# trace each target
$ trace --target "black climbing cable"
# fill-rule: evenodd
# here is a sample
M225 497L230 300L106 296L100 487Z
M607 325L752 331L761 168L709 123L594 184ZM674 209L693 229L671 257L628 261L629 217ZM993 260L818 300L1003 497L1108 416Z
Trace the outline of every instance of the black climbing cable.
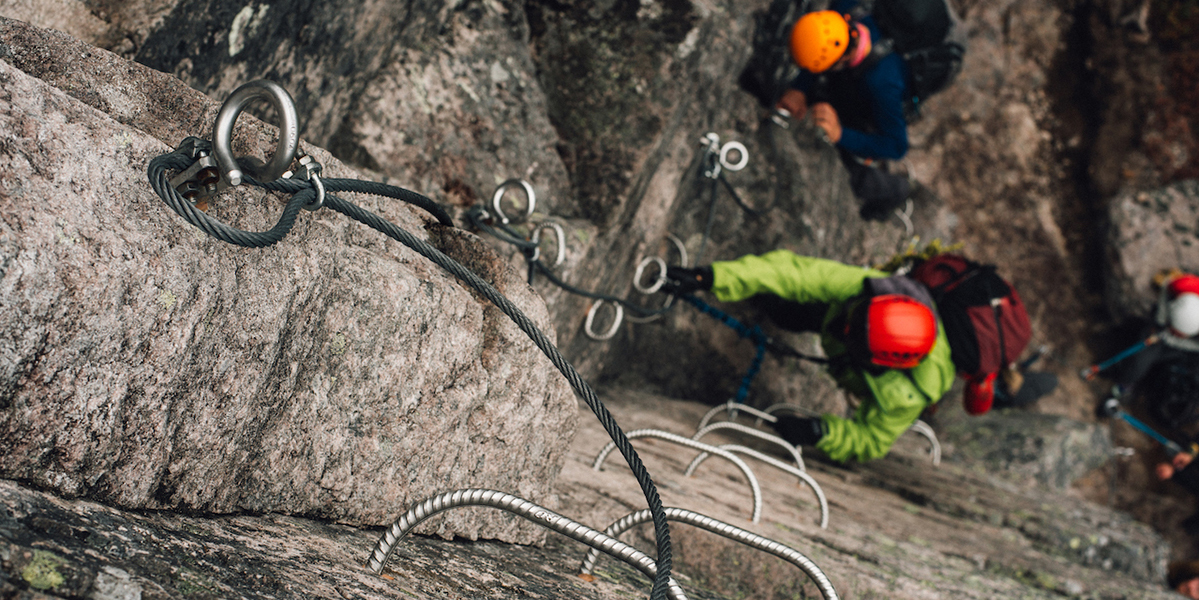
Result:
M656 533L658 570L651 592L651 600L666 600L672 564L669 527L657 489L635 450L613 417L592 389L550 341L520 309L485 280L439 250L379 216L326 192L323 205L360 222L411 248L475 289L504 312L544 353L591 409L628 463L645 496L653 518ZM240 246L256 248L268 246L281 240L292 228L299 210L318 201L318 195L313 182L281 178L271 182L259 182L247 177L245 182L271 190L293 194L277 224L267 232L248 232L227 226L196 209L171 186L166 174L168 170L184 170L195 161L181 146L177 151L152 159L147 167L150 185L164 202L186 220L217 239ZM448 216L435 202L419 194L390 185L343 179L320 179L327 191L351 191L377 194L410 202L431 212L444 226L454 226Z
M471 225L521 250L525 255L529 271L528 280L532 283L533 273L541 273L553 284L573 294L596 300L601 300L621 305L639 317L649 317L666 313L670 308L654 309L645 309L625 299L610 295L593 292L571 285L555 275L545 263L538 259L532 258L533 251L539 246L532 241L518 238L519 233L503 225L492 226L486 222L486 212L482 210L472 210L467 212L466 217Z

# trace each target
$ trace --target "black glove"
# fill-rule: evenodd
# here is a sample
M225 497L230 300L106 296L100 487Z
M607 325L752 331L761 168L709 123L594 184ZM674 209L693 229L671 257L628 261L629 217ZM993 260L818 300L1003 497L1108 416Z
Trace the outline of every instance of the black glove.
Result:
M702 290L708 290L712 287L713 275L712 267L708 266L689 268L671 266L666 269L666 281L662 287L663 291L676 294L688 294Z
M798 446L814 446L824 437L823 422L821 418L798 417L787 415L778 416L778 421L772 424L778 435L791 444Z

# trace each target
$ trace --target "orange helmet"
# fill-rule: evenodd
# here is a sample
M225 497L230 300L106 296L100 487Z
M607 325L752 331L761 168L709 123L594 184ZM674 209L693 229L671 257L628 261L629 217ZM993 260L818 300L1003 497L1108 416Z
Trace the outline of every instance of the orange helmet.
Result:
M802 68L814 73L820 73L832 67L843 55L850 44L850 29L847 17L835 11L827 10L805 14L796 23L791 32L790 45L793 59Z
M870 363L883 367L905 369L913 368L926 357L936 340L937 328L936 319L929 307L910 296L899 294L884 294L871 297L864 314L850 319L856 323L847 328L858 328L859 343L864 342L864 348L868 353Z

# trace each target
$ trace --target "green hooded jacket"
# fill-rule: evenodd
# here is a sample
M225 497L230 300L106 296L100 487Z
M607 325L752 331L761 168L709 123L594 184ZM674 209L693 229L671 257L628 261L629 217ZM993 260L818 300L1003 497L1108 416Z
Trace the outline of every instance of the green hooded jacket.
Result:
M938 316L938 331L936 341L928 356L915 367L906 371L891 368L877 375L860 368L834 368L830 370L839 385L862 400L852 420L825 413L822 417L825 433L817 447L835 460L868 460L884 456L897 438L913 424L927 406L938 401L952 386L955 373L945 332ZM824 303L830 306L822 324L821 343L827 356L835 362L848 354L845 342L827 329L833 318L843 311L845 302L862 292L864 280L869 277L888 277L886 272L847 265L834 261L798 255L786 250L777 250L760 256L748 255L735 260L712 263L713 281L711 291L719 300L729 302L743 300L759 294L770 294L799 303Z

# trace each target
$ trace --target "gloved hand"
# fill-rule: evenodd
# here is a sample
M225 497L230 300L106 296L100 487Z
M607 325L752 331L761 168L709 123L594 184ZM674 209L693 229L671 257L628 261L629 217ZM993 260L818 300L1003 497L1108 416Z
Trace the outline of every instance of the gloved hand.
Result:
M791 117L797 120L803 119L807 111L806 97L804 93L798 90L792 89L788 89L775 106L775 109L781 109L787 111Z
M798 446L815 446L824 436L823 422L821 418L799 417L788 415L781 415L772 426L780 437L792 444Z
M689 294L701 290L710 290L713 280L713 272L711 266L705 266L694 268L689 268L670 266L666 272L666 281L662 287L663 291L675 294Z
M815 124L822 129L823 129L831 143L836 144L842 138L842 128L837 114L835 110L830 104L821 102L816 104L812 107Z

